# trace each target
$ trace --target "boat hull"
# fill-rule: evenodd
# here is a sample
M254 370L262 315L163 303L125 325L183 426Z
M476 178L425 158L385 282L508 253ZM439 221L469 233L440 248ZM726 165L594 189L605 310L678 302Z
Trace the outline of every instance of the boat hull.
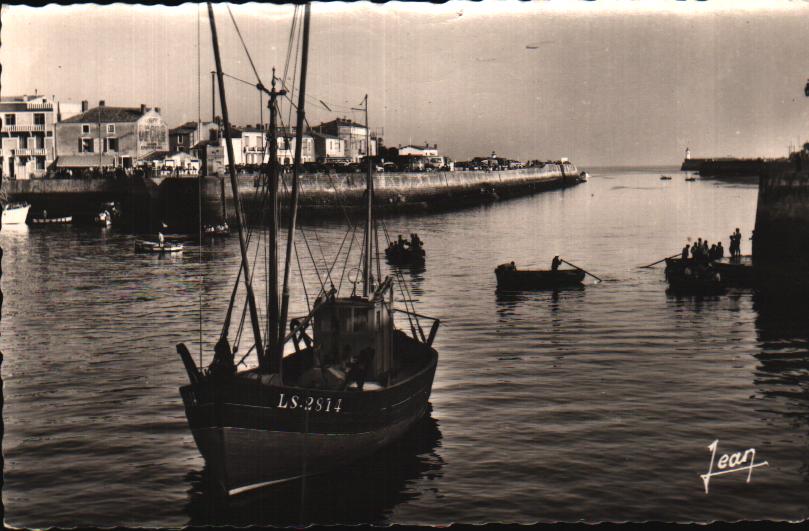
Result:
M2 214L2 225L25 224L30 209L30 205L26 204L21 206L11 206L3 209Z
M437 352L410 339L406 346L417 360L418 370L395 385L367 391L306 388L280 385L266 375L250 378L239 376L218 380L204 379L181 389L188 422L199 450L223 491L233 494L324 472L368 455L398 439L426 413L437 362Z
M68 224L72 223L72 216L64 216L66 217L42 218L32 218L31 223L35 225L63 224Z
M585 272L577 270L537 271L523 271L499 267L495 272L497 279L497 286L499 290L551 289L565 287L580 286L584 280Z

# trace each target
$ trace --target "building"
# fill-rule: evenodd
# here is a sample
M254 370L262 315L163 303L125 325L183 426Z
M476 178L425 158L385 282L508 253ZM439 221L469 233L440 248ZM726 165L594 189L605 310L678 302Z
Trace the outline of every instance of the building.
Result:
M255 127L247 127L242 130L241 142L244 164L249 165L257 166L269 159L269 154L265 155L265 137L266 133L262 130L260 126Z
M234 157L234 163L236 166L240 166L244 164L244 153L242 149L242 131L239 129L231 126L230 133ZM227 151L227 145L224 131L222 131L220 136L219 134L218 145L222 148L223 154L223 163L226 169L229 164L229 159Z
M21 96L5 97L0 100L0 148L0 171L4 177L12 179L29 179L33 177L44 177L55 156L55 127L57 115L54 111L54 101L46 97L25 95Z
M411 145L403 146L399 145L398 152L398 156L411 156L434 157L438 157L437 143L431 147L426 142L424 146Z
M156 175L183 176L198 175L201 168L201 160L185 152L172 152L156 151L146 157L142 161L143 165L151 168Z
M277 155L278 162L283 165L293 165L296 146L296 133L295 128L291 128L280 132L277 141L278 148ZM301 153L301 163L315 162L316 158L316 154L315 141L312 135L308 133L304 133L301 140L302 144Z
M316 160L319 162L344 161L348 160L345 156L345 142L336 136L310 131L311 138L313 139Z
M361 158L368 155L377 156L377 134L370 134L371 142L367 147L368 131L366 127L345 118L339 118L329 122L323 123L313 128L314 132L333 136L338 138L344 142L344 151L343 156L348 158L352 162L359 162Z
M143 104L139 108L119 107L108 107L102 99L97 107L88 110L86 101L81 103L83 112L56 124L56 136L57 168L70 169L79 169L113 167L132 168L156 151L169 151L168 128L159 113L159 108L148 108Z
M171 152L179 152L190 153L194 145L204 140L215 140L218 136L219 125L215 122L188 122L175 128L170 129L169 134L169 148Z

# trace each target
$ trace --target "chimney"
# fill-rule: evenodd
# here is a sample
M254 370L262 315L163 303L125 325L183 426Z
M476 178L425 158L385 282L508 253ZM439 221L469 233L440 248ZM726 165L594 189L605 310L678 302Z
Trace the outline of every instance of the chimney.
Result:
M87 100L83 100L81 103L81 110L82 112L86 112L88 110L89 106L89 104Z
M98 105L99 107L103 107L105 106L105 102L104 100L100 100Z
M141 104L140 107L140 113L143 114L146 112L146 108L145 104Z

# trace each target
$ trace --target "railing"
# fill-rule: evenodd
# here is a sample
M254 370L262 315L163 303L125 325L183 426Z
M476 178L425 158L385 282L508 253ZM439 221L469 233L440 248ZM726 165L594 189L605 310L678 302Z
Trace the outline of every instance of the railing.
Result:
M2 132L28 132L45 131L45 125L28 124L18 125L8 125L4 124L2 128Z
M47 156L47 148L34 148L32 149L26 148L15 149L15 156Z
M28 102L25 107L30 110L53 110L53 103L44 103Z

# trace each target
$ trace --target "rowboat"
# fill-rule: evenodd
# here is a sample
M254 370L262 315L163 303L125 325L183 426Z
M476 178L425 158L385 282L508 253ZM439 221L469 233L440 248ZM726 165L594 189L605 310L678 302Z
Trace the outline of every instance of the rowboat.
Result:
M564 270L519 270L512 264L501 264L495 270L498 290L548 289L563 287L579 286L583 282L585 275L584 271L578 269Z
M32 218L31 223L35 225L60 224L68 224L72 223L72 216L64 216L62 217L46 217Z
M426 253L421 245L421 241L415 233L410 240L400 238L398 241L392 241L385 250L385 255L388 262L393 265L404 266L419 266L424 265L426 257Z
M342 296L337 288L322 285L307 315L288 319L290 274L295 269L290 256L295 244L301 150L305 116L305 91L310 5L304 6L303 43L297 107L296 148L289 200L285 261L279 260L279 174L276 117L278 110L277 98L287 93L276 89L275 72L270 90L259 83L259 90L267 94L270 106L269 162L264 187L267 225L261 226L264 236L247 239L239 195L213 7L207 3L210 22L241 259L221 333L217 335L210 365L199 368L185 344L176 345L190 383L179 388L190 430L212 476L225 494L232 495L324 472L369 455L399 439L425 416L439 355L432 345L440 322L434 318L428 334L423 331L411 299L404 300L405 309L394 308L394 278L381 276L373 202L373 171L369 163L366 178L365 233L355 254L359 267L343 266L362 273ZM244 314L250 317L234 336L230 328L240 284L244 290ZM228 337L239 341L253 343L238 363ZM266 289L253 291L251 272L263 266ZM396 327L394 312L406 314L410 334ZM257 299L266 305L265 320L259 320ZM344 260L351 258L352 237ZM350 223L345 236L357 228Z
M660 177L660 180L671 180L672 178L672 177L664 175Z
M142 240L137 240L135 243L135 250L138 252L161 253L170 253L181 252L184 246L180 243L171 243Z
M684 260L680 258L667 258L666 263L665 275L672 292L687 294L705 295L720 294L726 290L726 284L719 273L711 262L691 259Z
M30 208L30 204L24 202L20 203L10 203L2 206L2 225L24 224L26 220Z

